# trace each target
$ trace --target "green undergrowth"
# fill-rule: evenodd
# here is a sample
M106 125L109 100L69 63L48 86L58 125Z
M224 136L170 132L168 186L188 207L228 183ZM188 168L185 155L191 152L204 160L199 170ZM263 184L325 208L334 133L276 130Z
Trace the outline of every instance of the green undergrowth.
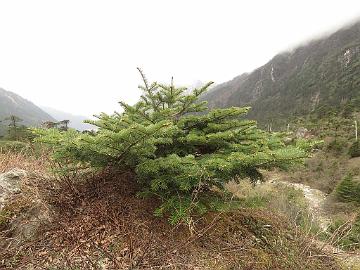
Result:
M19 154L25 156L33 157L37 157L49 152L50 150L49 148L41 144L33 142L14 141L6 140L0 140L0 154Z
M0 140L0 153L13 152L13 153L24 152L28 151L30 147L28 143L18 141L14 141Z

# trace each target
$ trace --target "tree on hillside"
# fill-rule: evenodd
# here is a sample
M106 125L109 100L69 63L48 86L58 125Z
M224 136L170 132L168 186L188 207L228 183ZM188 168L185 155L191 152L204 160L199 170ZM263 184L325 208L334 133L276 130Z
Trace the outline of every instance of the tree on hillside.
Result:
M98 132L94 135L82 134L73 130L62 132L54 129L37 131L41 136L39 140L52 145L54 150L54 158L69 170L79 170L79 168L112 168L118 171L133 171L141 187L138 196L157 196L162 202L156 211L157 215L169 214L170 223L191 222L191 214L202 213L209 209L215 209L220 198L213 188L224 191L226 183L234 179L250 178L254 183L262 179L261 169L276 167L285 168L302 161L306 154L296 147L286 146L275 133L270 134L257 128L255 121L245 120L244 117L250 108L234 107L207 111L206 102L198 102L199 97L211 86L211 82L187 94L187 88L175 87L173 81L168 85L148 82L143 72L139 69L144 85L138 87L143 93L135 106L120 102L123 112L110 115L103 113L97 116L98 120L88 122L98 127Z
M9 115L11 116L5 118L4 120L7 121L9 121L8 130L8 137L13 140L18 140L19 138L21 125L20 127L19 123L23 121L22 119L17 116L13 115Z
M57 123L61 126L59 127L61 131L62 130L67 131L68 129L68 125L70 122L70 120L63 120Z

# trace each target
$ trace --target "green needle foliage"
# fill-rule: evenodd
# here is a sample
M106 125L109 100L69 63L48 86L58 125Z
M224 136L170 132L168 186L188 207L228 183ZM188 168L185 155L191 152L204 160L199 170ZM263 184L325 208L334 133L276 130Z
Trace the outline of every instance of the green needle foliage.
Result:
M354 178L351 174L347 174L343 179L338 185L336 188L336 194L339 200L346 202L351 202L360 203L360 184L359 182L354 180Z
M233 179L250 178L254 183L263 178L259 170L275 167L286 168L303 160L305 152L294 146L285 146L280 137L264 132L256 127L256 122L243 119L249 109L234 107L207 111L206 102L199 102L198 98L208 89L212 82L187 94L187 88L176 88L171 80L171 85L165 85L154 82L150 84L140 69L144 85L139 87L143 92L139 102L132 106L120 101L123 112L110 115L103 113L97 116L98 120L88 122L98 127L98 131L95 135L79 133L73 130L65 131L53 130L38 130L41 136L39 140L53 145L55 159L67 170L89 167L94 168L115 168L119 170L135 172L142 189L139 196L156 196L162 200L161 206L154 212L158 215L169 214L170 223L190 222L192 214L205 212L206 210L216 208L219 197L214 190L224 190L224 185Z

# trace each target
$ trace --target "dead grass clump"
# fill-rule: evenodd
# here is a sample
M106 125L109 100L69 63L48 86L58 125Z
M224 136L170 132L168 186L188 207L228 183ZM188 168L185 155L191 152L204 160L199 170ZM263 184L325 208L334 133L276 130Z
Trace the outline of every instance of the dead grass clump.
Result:
M29 172L46 174L50 164L48 154L44 151L40 152L35 155L31 155L20 152L14 152L10 151L2 154L0 151L0 173L3 173L15 168L23 169Z
M57 187L49 191L48 197L57 214L52 223L43 229L43 233L36 238L24 244L15 251L9 249L3 253L1 263L4 268L30 269L250 269L339 269L333 261L314 248L305 237L282 218L267 210L255 209L240 209L232 212L210 213L196 220L193 232L183 226L171 227L166 220L154 217L153 210L160 202L154 199L140 199L135 196L138 189L133 175L106 172L84 181L71 188L65 187L61 190Z

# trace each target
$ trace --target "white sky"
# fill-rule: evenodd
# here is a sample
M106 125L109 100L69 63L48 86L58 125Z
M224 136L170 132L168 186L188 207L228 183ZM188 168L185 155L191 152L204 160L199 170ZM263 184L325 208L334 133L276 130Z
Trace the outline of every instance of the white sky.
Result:
M150 80L168 81L173 74L176 82L182 85L192 85L196 80L206 81L210 80L221 83L264 64L277 53L325 32L331 31L360 17L360 0L333 1L329 0L269 0L259 1L163 0L94 1L88 0L50 0L36 1L0 0L0 87L15 92L39 105L44 105L75 114L91 115L103 111L110 113L119 108L117 101L122 100L132 103L136 101L139 94L137 86L141 81L135 67L142 67Z

